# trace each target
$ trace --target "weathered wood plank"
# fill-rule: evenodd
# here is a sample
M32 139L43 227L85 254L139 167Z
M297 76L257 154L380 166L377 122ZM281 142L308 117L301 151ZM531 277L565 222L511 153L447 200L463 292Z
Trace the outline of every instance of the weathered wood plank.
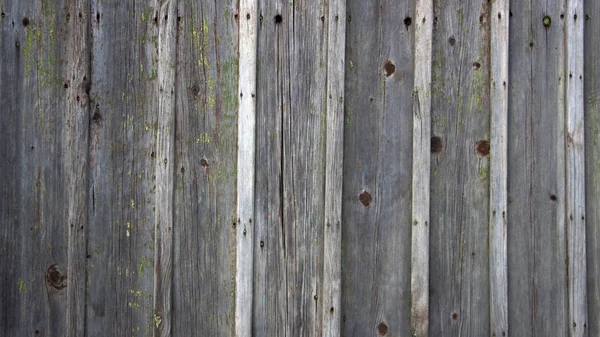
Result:
M566 68L565 72L566 88L566 130L567 134L566 163L566 196L568 273L569 299L569 336L587 336L587 305L586 250L585 191L584 104L583 80L584 70L584 27L585 17L582 0L569 0L567 4L567 10L565 14L566 28Z
M510 19L510 47L508 137L508 209L507 214L508 230L508 322L511 336L537 335L542 336L557 335L568 336L568 312L566 273L565 200L564 56L564 20L559 17L564 11L564 1L548 0L512 2L512 15Z
M282 157L283 153L282 128L284 96L288 94L287 83L283 82L290 63L286 57L288 38L289 7L282 1L259 1L259 14L258 45L260 56L257 61L257 92L256 159L259 169L256 170L255 229L254 261L253 336L286 336L287 291L285 244L285 230L282 219L283 205L283 194ZM281 21L277 23L279 14Z
M200 334L207 336L231 336L234 332L235 259L235 227L231 225L236 221L236 186L238 75L237 67L238 39L237 7L235 1L214 1L180 0L178 12L180 16L178 37L176 157L174 259L173 335L192 336Z
M326 83L327 75L327 27L328 23L327 2L322 0L311 0L304 2L286 2L287 9L282 9L281 27L285 46L281 54L285 67L281 74L281 89L284 94L282 110L282 140L283 210L282 215L285 239L285 251L286 265L285 288L287 292L285 336L319 336L322 332L321 308L323 299L323 238L325 209L323 200L325 188L326 107L327 91Z
M508 310L507 261L507 174L507 141L508 90L509 82L508 74L509 12L509 1L503 0L498 0L491 3L490 22L490 78L491 126L490 149L490 192L489 235L490 304L491 335L502 336L508 335Z
M155 164L157 160L154 146L158 128L157 116L158 112L157 49L158 27L153 19L158 15L154 6L145 1L137 1L124 4L114 0L98 0L92 2L90 28L92 32L92 72L90 124L90 222L87 259L88 283L86 318L86 336L124 335L128 334L150 336L155 326L153 296L154 276L153 272L154 248Z
M67 144L63 137L66 123L66 91L63 87L69 46L66 20L64 14L64 2L58 1L52 3L0 1L0 131L0 151L2 158L0 166L0 268L4 271L0 281L0 336L65 335L67 300L66 292L67 256L67 182L65 173ZM54 277L55 282L48 283L46 276L48 269Z
M67 75L70 79L70 84L67 93L67 123L65 136L67 141L66 156L68 220L66 224L68 228L67 305L67 320L66 335L72 337L85 335L86 252L86 233L89 224L88 219L89 134L90 114L90 100L89 93L91 81L90 11L90 0L77 0L69 10L71 14L71 19L69 25L69 35L68 64Z
M343 167L344 95L345 91L344 84L345 74L346 0L334 0L329 3L328 13L327 72L327 105L325 187L324 203L325 203L324 233L323 292L322 314L323 323L321 336L328 337L340 337L341 309L341 276L342 198Z
M391 336L410 336L410 255L411 211L412 127L413 57L414 17L412 3L404 1L351 1L347 2L347 26L345 103L344 158L342 233L342 336L366 336L380 334Z
M155 172L156 178L155 223L154 268L154 317L155 323L154 336L166 337L171 336L172 318L172 303L173 257L174 198L175 158L175 116L176 100L175 83L176 79L178 14L178 0L158 0L157 5L158 12L157 23L159 28L158 37L158 63L157 67L159 92L158 97L158 124L157 128Z
M489 336L489 277L488 266L489 258L488 243L489 187L490 87L489 79L490 59L489 4L478 1L450 1L437 4L435 14L432 74L432 103L430 245L430 286L429 336Z
M417 0L415 11L415 35L413 113L413 141L412 214L413 224L412 228L411 257L411 330L413 336L428 336L429 316L429 239L430 173L431 147L430 143L431 131L431 96L432 56L433 0Z
M584 97L585 139L586 185L586 240L587 262L587 294L588 316L593 319L587 321L588 336L600 336L600 320L594 318L600 317L600 266L600 225L600 208L596 206L600 204L600 82L600 47L600 19L600 1L589 0L584 2L585 23L584 32Z
M252 333L253 275L253 260L254 226L252 222L254 218L255 156L256 88L257 40L258 17L257 0L240 0L239 7L239 78L238 89L239 93L238 132L237 209L238 220L236 232L237 247L236 264L235 334L239 337L250 337Z

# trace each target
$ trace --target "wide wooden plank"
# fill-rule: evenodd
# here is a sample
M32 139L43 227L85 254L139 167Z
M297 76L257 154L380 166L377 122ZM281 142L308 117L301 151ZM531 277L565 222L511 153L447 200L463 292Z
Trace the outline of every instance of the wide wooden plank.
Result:
M489 4L476 1L450 1L441 3L436 7L434 28L432 82L431 190L430 238L430 286L429 336L490 336L489 308L488 235L489 201L490 73L490 30Z
M407 1L358 1L347 1L347 16L344 150L342 234L342 336L370 336L381 334L392 336L407 336L411 335L410 316L410 262L411 208L412 130L413 55L414 17L413 6Z
M508 208L507 216L508 228L508 319L510 334L514 336L534 335L539 336L560 335L565 337L568 333L568 311L566 273L565 199L565 135L564 84L566 79L564 73L564 19L560 18L564 11L564 2L553 0L522 1L512 2L512 15L510 19L510 86L508 130Z
M180 0L178 14L179 27L178 31L176 155L174 255L173 335L194 336L200 334L210 336L232 336L234 327L235 261L236 182L237 138L238 77L237 64L238 59L237 10L235 1L214 2L210 1Z
M288 72L289 61L286 57L289 15L288 8L283 1L259 1L258 49L261 55L257 60L256 160L260 169L256 169L255 230L254 261L253 336L286 336L287 295L285 243L285 230L282 219L283 206L282 145L282 128L284 95L288 94L287 84L283 82Z
M68 144L65 138L67 121L65 84L69 44L69 39L63 1L47 2L19 2L2 0L0 4L0 131L0 151L2 158L0 166L0 267L4 272L0 280L0 336L31 336L36 335L57 336L66 334L67 284L67 182L66 175Z
M589 0L584 2L585 23L584 28L584 106L585 130L586 210L587 294L588 316L587 329L588 336L600 336L600 320L593 319L600 316L600 262L600 225L600 210L597 206L600 202L600 59L600 35L600 2Z
M92 70L90 125L90 194L88 249L87 256L88 286L86 316L86 336L126 335L150 336L155 326L153 300L153 289L155 179L155 164L157 160L155 145L158 129L157 112L157 51L158 26L154 20L157 14L155 6L145 1L129 2L125 4L112 0L94 1L90 9L93 59Z
M501 336L508 335L508 301L507 268L507 185L507 141L508 90L509 82L508 66L509 20L509 0L498 0L491 3L490 22L490 90L491 114L490 149L490 181L489 246L490 296L490 322L492 335Z
M417 0L415 11L414 86L413 97L413 134L412 205L412 216L413 220L411 250L411 330L413 336L428 336L429 318L429 245L430 181L431 93L432 63L432 34L434 18L432 0Z
M346 0L334 0L329 3L328 14L327 87L327 107L325 189L324 201L325 205L324 249L323 276L323 299L322 308L323 330L321 335L325 337L340 337L341 309L341 268L342 208L343 156L344 106L345 58L346 21L344 17L346 13Z
M584 102L583 80L584 72L584 29L585 15L583 9L583 0L568 0L565 14L566 26L566 67L565 71L566 89L566 148L566 197L568 276L569 297L569 333L571 337L587 336L587 288L586 265L586 231L585 208L585 183Z
M241 0L239 4L239 81L238 85L239 99L238 115L237 200L236 256L236 285L235 308L235 335L239 337L250 337L252 333L253 275L253 260L254 226L252 222L254 218L255 178L255 145L256 100L257 29L259 20L257 6L259 0Z

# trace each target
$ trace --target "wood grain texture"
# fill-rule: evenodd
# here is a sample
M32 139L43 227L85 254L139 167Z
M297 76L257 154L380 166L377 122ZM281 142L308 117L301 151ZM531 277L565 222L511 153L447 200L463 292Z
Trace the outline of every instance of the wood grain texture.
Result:
M71 337L81 336L85 334L85 310L87 239L85 234L88 229L88 201L89 145L90 101L89 93L91 82L90 16L89 10L90 4L89 0L77 0L71 8L72 18L69 24L69 31L70 47L68 51L68 64L67 75L70 79L70 84L67 93L67 104L66 137L67 142L66 157L68 218L67 223L68 248L67 255L68 264L67 269L67 317L66 336Z
M162 0L157 2L158 15L157 19L158 29L158 60L157 70L159 91L158 96L158 121L157 130L155 172L156 178L155 213L154 276L154 317L155 323L154 336L166 337L171 336L172 330L173 252L174 206L175 150L175 121L176 93L175 88L176 80L178 11L177 0Z
M417 337L428 336L429 318L429 258L430 174L431 146L430 142L431 132L431 96L432 56L433 0L417 0L415 11L415 38L413 110L413 134L412 205L412 214L413 224L412 228L411 259L411 325L412 335Z
M499 0L491 3L490 22L490 99L491 105L490 172L489 254L490 286L490 315L491 335L504 336L509 335L508 326L508 300L507 267L507 154L507 128L509 76L508 71L509 11L509 1Z
M255 134L256 112L256 75L257 53L257 35L258 21L257 0L240 0L239 7L239 77L238 89L239 95L238 130L237 212L238 218L236 233L237 250L236 261L235 333L239 337L250 337L252 333L253 274L253 265L254 221L255 183Z
M437 4L434 15L437 19L433 29L432 93L431 189L430 229L429 336L489 336L489 283L488 258L489 181L490 91L489 73L490 69L490 8L489 3L451 1Z
M32 336L36 334L51 336L65 336L67 329L67 290L66 285L68 240L67 233L68 207L67 168L69 163L66 157L69 144L66 138L67 98L63 84L67 78L67 51L70 47L63 0L50 3L4 1L0 2L0 131L0 217L0 267L4 271L0 281L0 336ZM56 288L47 283L46 272L53 264L57 281Z
M531 336L568 335L568 320L565 219L565 131L564 84L566 79L564 71L564 28L565 20L560 17L564 12L564 1L547 0L543 1L522 1L512 2L512 16L510 20L510 45L508 143L508 256L508 322L511 336Z
M238 33L236 1L214 1L179 0L177 81L176 85L177 101L175 204L174 261L173 335L192 336L230 336L234 334L235 253L236 189L237 134L238 80Z
M346 58L343 193L342 218L342 336L371 336L386 332L388 336L410 336L410 260L412 139L413 112L412 108L413 76L414 10L410 2L386 1L351 1L347 2Z
M341 268L342 208L343 159L343 150L345 74L346 10L346 0L335 0L329 3L328 15L327 88L327 104L325 190L324 200L325 204L325 221L323 242L324 248L323 277L323 297L322 308L323 330L321 335L325 337L335 337L340 336L341 312Z
M600 201L600 132L600 49L594 46L600 46L600 16L596 13L600 13L600 2L588 0L584 2L585 21L584 26L584 103L585 133L586 205L586 226L587 294L588 317L587 328L588 336L600 336L600 321L594 318L600 316L600 262L600 256L597 252L600 248L600 210L597 206Z
M585 149L584 138L585 134L583 77L584 65L584 29L585 15L583 9L583 0L568 0L565 14L566 26L566 66L565 75L569 74L566 80L566 95L565 99L567 143L566 152L566 197L568 274L569 304L569 333L571 337L587 336L587 299L586 253L585 186Z

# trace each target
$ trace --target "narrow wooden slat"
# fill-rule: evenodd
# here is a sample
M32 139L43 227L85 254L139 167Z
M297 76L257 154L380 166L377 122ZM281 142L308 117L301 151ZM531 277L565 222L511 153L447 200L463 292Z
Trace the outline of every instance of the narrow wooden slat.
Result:
M507 123L508 101L508 53L509 1L505 0L498 0L492 3L490 16L491 42L491 68L490 72L491 82L490 96L491 100L491 130L490 153L490 201L489 236L490 254L489 258L490 278L490 313L491 335L502 336L508 336L508 314L507 310L508 302L507 275L507 175Z
M177 0L160 0L157 21L159 26L158 47L158 84L159 88L158 99L158 129L156 141L156 156L155 173L156 179L155 226L154 289L154 320L155 326L154 337L171 337L172 311L171 301L172 297L173 234L174 218L174 183L175 145L175 95L177 28Z
M253 246L254 232L253 228L254 210L255 160L255 129L257 42L257 0L241 0L239 6L239 77L238 90L239 98L238 131L237 209L238 219L236 234L237 245L236 266L235 332L236 337L252 337L253 270Z
M328 23L327 84L327 121L325 181L325 204L323 294L322 315L323 319L322 336L327 337L340 337L341 309L341 242L342 220L341 216L342 198L344 107L345 52L346 22L346 0L334 0L329 3Z
M91 81L91 61L89 28L90 24L90 0L77 0L71 10L70 31L70 45L68 57L69 67L67 73L70 78L70 84L68 94L67 147L68 197L68 249L67 256L68 260L67 275L67 327L66 336L75 337L83 336L85 332L85 301L86 279L86 233L88 225L88 164L90 109L90 99L88 95Z
M586 336L587 318L586 249L585 192L584 104L583 97L584 56L583 33L584 29L585 15L583 11L583 0L569 0L567 5L566 20L566 75L566 129L567 135L566 186L566 202L568 254L569 318L570 337ZM598 46L589 46L593 48Z
M587 292L588 318L600 317L600 266L600 225L600 206L600 153L600 47L600 16L596 13L600 13L600 1L589 0L585 1L584 54L585 60L584 73L585 135L586 189L586 230ZM600 319L592 319L587 322L588 336L600 336Z
M420 0L416 2L415 23L415 38L413 112L413 145L412 220L411 295L411 323L413 336L423 337L428 335L429 312L429 231L430 171L431 147L430 143L431 129L431 91L432 57L433 0Z

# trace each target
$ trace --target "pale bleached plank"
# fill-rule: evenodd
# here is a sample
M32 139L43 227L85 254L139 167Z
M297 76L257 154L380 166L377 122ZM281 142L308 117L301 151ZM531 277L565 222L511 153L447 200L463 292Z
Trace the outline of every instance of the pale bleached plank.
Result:
M156 186L155 232L154 305L154 337L167 337L171 335L171 324L172 316L171 307L172 291L173 237L174 215L173 200L175 151L175 72L177 36L177 0L160 1L157 21L159 26L158 49L158 79L159 83L158 102L158 128L156 142L156 162L155 166Z
M91 79L91 68L90 37L88 27L90 25L89 0L80 0L75 2L71 12L71 18L69 27L70 35L70 47L68 51L68 60L69 64L67 73L70 78L70 84L68 92L68 117L66 131L68 145L66 150L67 156L68 188L68 221L66 225L68 230L67 305L67 326L66 337L77 337L85 335L85 300L86 278L86 233L88 225L88 150L90 114L90 100L88 96Z
M344 108L345 58L346 16L346 0L333 0L329 3L328 28L327 91L327 121L325 181L325 204L323 294L322 315L323 319L322 336L327 337L340 337L341 308L341 263L342 199Z
M430 170L431 148L430 144L431 128L431 92L432 56L433 4L433 0L420 0L416 2L415 23L414 89L413 96L413 158L412 207L413 221L412 225L411 288L411 323L413 336L424 337L428 335L429 307L429 232Z
M491 65L490 69L491 124L490 159L490 202L489 237L490 253L489 257L490 279L490 313L491 335L508 336L508 314L507 310L508 302L507 273L507 217L507 123L508 101L508 64L509 0L497 0L491 4L490 22L491 40Z
M236 229L236 288L235 311L235 336L240 337L252 337L253 270L253 242L254 234L252 221L254 217L255 155L255 127L257 43L257 0L241 0L239 6L239 81L238 85L239 97L238 130L237 210L238 218Z
M586 336L587 324L587 295L586 272L586 232L585 209L585 155L584 132L584 102L583 98L584 54L583 38L585 15L583 11L583 0L569 0L565 16L566 24L566 119L567 144L566 153L566 196L568 273L569 301L569 325L571 337L579 337Z

